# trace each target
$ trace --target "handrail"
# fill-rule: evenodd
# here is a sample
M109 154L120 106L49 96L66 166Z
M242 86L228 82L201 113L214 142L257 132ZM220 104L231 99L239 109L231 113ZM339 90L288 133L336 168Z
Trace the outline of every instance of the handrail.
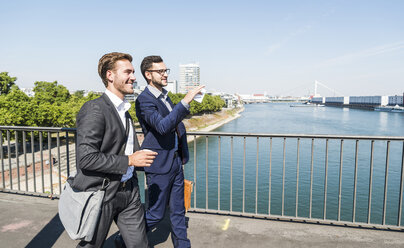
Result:
M284 138L306 138L329 139L339 139L362 140L386 140L386 139L394 141L404 141L404 136L380 136L358 135L350 135L328 134L288 134L266 133L243 133L221 132L192 131L186 133L189 135L204 136L222 136L245 137L261 137ZM76 128L54 127L38 127L16 126L0 126L0 130L8 130L31 131L59 131L76 132Z

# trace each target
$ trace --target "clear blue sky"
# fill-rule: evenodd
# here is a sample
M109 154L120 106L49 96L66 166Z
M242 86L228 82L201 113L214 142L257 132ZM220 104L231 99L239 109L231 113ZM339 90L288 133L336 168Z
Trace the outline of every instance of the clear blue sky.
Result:
M93 0L79 1L12 1L0 0L0 70L18 78L16 83L20 87L33 87L35 81L56 81L70 89L105 90L97 72L97 62L103 54L114 51L130 53L134 58L135 74L140 85L146 85L138 67L144 56L155 54L162 56L167 66L173 70L169 79L178 79L178 64L183 63L200 62L201 81L207 88L230 93L267 93L271 95L306 95L314 90L314 80L318 81L344 95L402 95L404 87L404 1L399 0L285 1L268 1L262 0L234 1L97 1ZM318 87L321 95L334 95L331 91Z

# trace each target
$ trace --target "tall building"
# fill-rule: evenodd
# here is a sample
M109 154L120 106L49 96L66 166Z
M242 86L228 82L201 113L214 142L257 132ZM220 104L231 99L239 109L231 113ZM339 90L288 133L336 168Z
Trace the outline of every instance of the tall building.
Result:
M177 80L172 80L174 81L169 81L167 82L167 86L164 88L168 91L174 94L176 94L178 91L178 87Z
M195 87L200 85L200 69L199 64L195 63L193 64L180 64L179 67L179 93L186 93L191 89Z

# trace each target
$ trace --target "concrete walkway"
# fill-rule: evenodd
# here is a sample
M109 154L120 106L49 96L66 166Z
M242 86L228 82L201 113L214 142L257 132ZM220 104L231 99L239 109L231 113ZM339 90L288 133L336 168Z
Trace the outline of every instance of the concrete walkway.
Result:
M396 231L387 231L309 224L254 219L205 214L188 213L189 234L193 247L224 247L228 248L235 247L244 247L248 248L257 247L364 247L368 248L375 247L404 247L404 233ZM0 192L0 233L1 247L38 247L42 248L49 247L65 248L75 247L77 243L69 238L60 222L57 212L57 206L58 200ZM165 220L148 236L152 246L157 248L172 247L170 235L170 226L169 221ZM118 227L113 224L104 247L113 247L113 239Z

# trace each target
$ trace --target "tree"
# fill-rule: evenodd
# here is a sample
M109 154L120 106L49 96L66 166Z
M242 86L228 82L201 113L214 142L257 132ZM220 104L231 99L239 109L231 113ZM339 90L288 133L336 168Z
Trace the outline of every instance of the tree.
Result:
M16 77L12 77L8 76L8 72L1 72L0 75L0 95L7 94L10 92L12 86L15 85L15 81L18 79Z
M33 107L31 103L30 98L24 93L15 85L10 90L9 94L0 96L0 125L11 126L29 126L33 125L32 112L33 114Z
M85 97L84 96L84 90L78 90L74 92L73 96L75 96L79 98Z
M47 103L51 104L55 103L60 105L60 104L68 101L70 97L70 94L66 87L62 86L63 85L58 85L57 81L52 82L38 81L37 81L33 90L35 92L34 101L38 104Z

